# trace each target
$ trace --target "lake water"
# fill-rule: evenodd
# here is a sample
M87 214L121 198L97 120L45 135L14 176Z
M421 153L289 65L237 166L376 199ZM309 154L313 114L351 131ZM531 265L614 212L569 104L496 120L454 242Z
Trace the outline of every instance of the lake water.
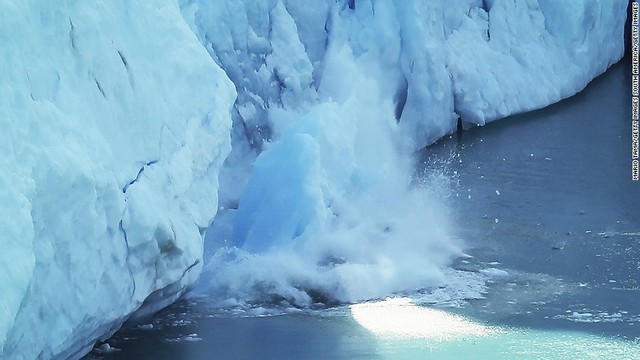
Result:
M631 181L630 64L621 63L593 82L580 94L548 108L497 122L442 140L420 153L425 169L437 168L454 181L451 199L458 237L466 243L468 256L458 260L453 267L463 273L484 274L489 278L484 298L458 302L456 306L420 303L418 295L395 300L326 309L264 314L212 309L205 298L192 297L167 308L141 326L120 331L101 349L96 349L84 359L416 359L640 359L640 183Z

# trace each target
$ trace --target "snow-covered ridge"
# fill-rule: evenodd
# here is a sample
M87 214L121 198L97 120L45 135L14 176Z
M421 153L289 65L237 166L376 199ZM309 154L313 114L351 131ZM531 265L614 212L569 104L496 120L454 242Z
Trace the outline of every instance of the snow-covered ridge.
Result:
M157 310L175 300L197 278L202 267L202 234L217 210L217 172L229 150L230 109L236 94L224 73L216 66L183 20L176 2L77 1L61 2L35 1L3 2L0 6L0 107L2 130L0 134L0 248L0 359L28 359L75 358L89 350L95 341L118 329L132 313Z

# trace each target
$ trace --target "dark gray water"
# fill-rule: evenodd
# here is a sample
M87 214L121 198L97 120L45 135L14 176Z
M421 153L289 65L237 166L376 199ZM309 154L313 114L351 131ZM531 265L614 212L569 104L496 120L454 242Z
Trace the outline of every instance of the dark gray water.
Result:
M571 329L631 338L640 337L640 183L631 181L631 151L630 72L627 63L620 63L593 82L580 94L553 106L465 132L462 136L446 139L425 153L425 162L433 162L434 157L442 158L444 154L453 154L454 160L448 168L451 176L457 177L459 186L454 198L459 234L471 248L468 252L476 257L473 262L500 262L496 267L518 274L494 285L486 300L471 304L466 312L487 320L517 326L557 329Z
M485 298L468 302L461 307L450 310L487 324L539 331L573 331L631 343L640 336L640 184L631 182L630 70L627 63L616 65L577 96L545 109L494 123L440 141L421 154L426 168L438 167L456 182L452 197L458 237L464 240L472 257L458 261L454 267L467 271L494 269L499 275L490 280ZM119 332L107 343L118 350L110 352L93 351L86 359L292 359L307 358L346 359L443 357L431 347L398 341L382 342L350 317L348 309L342 308L274 316L241 316L210 309L205 300L190 299L181 301L158 314L144 326ZM506 337L484 345L463 344L445 353L451 358L459 358L459 354L490 354L499 343L521 348L525 342ZM535 335L536 341L526 343L533 348L559 337ZM640 358L633 348L624 352L628 358ZM514 358L516 349L500 353L506 358ZM576 345L579 341L572 338L567 342ZM594 343L590 337L584 343Z

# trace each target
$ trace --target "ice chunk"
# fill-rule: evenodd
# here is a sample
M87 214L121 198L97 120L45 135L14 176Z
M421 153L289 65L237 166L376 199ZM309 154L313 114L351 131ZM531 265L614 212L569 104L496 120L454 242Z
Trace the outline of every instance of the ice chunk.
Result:
M486 268L488 269L484 269L480 270L480 272L486 275L493 277L504 277L509 276L509 275L508 271L500 269L494 268Z

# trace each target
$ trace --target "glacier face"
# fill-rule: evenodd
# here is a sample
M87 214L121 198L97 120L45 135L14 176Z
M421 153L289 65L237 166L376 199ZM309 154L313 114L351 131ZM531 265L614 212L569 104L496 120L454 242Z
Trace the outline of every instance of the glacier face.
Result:
M181 5L186 18L214 60L225 70L239 92L233 113L232 153L221 173L221 203L228 208L214 224L212 240L220 240L204 275L210 285L208 292L224 304L260 302L269 299L306 306L318 300L355 301L383 296L394 292L449 283L441 270L461 251L446 215L447 180L433 173L421 183L413 179L411 153L456 130L458 120L466 127L549 105L578 92L622 56L626 0L607 1L499 0L430 1L355 0L347 1L247 0L214 3L198 0L182 0Z
M325 69L334 57L326 52L333 46L346 46L360 62L359 66L383 86L398 107L396 111L406 148L412 150L422 147L455 130L458 116L466 123L480 125L516 113L540 108L575 94L622 56L626 2L622 0L607 1L587 0L564 2L549 0L464 0L455 2L410 0L397 3L390 0L321 0L300 2L296 0L245 0L212 4L202 0L182 0L183 11L201 40L218 64L223 67L238 90L238 101L235 106L236 116L243 124L252 144L273 136L270 131L274 126L270 108L300 108L301 104L317 102L320 84L330 82L341 76L348 76L347 71L326 74Z
M3 46L0 92L3 131L0 135L1 228L0 241L0 358L74 358L129 319L170 303L196 279L202 267L202 233L218 209L218 173L228 152L232 151L220 175L220 202L227 208L211 231L229 240L213 250L206 272L210 294L225 304L280 299L302 306L319 300L356 301L450 282L442 270L461 250L448 223L446 200L449 180L435 173L418 183L412 176L414 166L410 153L455 130L458 117L468 124L481 124L515 113L545 106L575 93L622 56L626 1L489 0L435 1L347 0L262 0L151 2L101 1L52 3L42 0L0 4L0 36Z
M217 173L230 149L230 110L236 93L222 70L216 66L183 20L177 3L110 1L62 3L36 0L20 2L3 2L0 7L1 70L0 74L1 150L0 183L1 215L0 254L0 359L43 359L76 357L89 350L96 340L116 330L133 313L140 314L167 305L196 280L202 267L202 234L217 210Z

